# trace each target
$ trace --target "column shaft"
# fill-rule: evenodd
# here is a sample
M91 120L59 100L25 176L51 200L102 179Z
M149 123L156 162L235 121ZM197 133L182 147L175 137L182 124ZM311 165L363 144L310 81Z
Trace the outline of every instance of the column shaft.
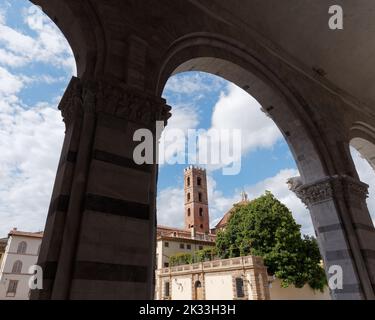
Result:
M331 176L312 184L295 186L291 188L306 205L310 211L318 241L325 265L327 276L332 276L329 272L331 266L340 266L343 271L343 288L331 291L332 297L336 299L374 299L374 277L375 267L374 263L375 243L375 231L366 204L368 186L348 176Z
M49 260L45 258L51 255L51 239L57 236L59 240L54 251L53 272L44 272L46 281L50 283L47 289L33 294L33 298L60 299L152 299L154 294L154 277L156 210L155 204L157 175L157 163L139 165L134 162L133 153L139 142L133 141L134 132L139 129L149 129L155 137L156 121L166 121L170 115L168 107L163 99L152 97L139 90L119 84L114 85L103 82L83 82L78 79L73 79L78 93L80 110L78 120L67 120L67 134L64 147L72 144L76 147L75 162L72 172L68 177L63 176L56 182L55 189L59 189L64 185L69 184L69 196L64 205L64 220L57 224L56 219L48 219L39 264L43 267ZM69 139L69 132L73 130L77 121L77 132L75 139ZM71 105L65 109L65 116L75 119L70 113ZM155 151L156 141L152 143Z

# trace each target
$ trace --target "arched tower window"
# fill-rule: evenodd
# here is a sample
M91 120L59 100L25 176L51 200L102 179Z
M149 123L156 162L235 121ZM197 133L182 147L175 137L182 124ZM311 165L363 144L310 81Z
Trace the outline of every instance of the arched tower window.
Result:
M199 208L199 216L202 217L203 217L203 208Z
M17 254L25 254L27 249L27 245L25 241L23 241L19 243L17 251Z
M20 274L22 270L22 262L18 260L19 261L16 261L13 265L12 269L12 273L16 274Z
M190 186L190 177L188 177L187 180L187 186Z
M192 209L188 208L187 213L190 218L191 215L191 210Z
M187 195L187 201L190 201L191 197L189 192Z
M202 181L201 177L198 177L197 180L197 185L200 186L201 186L202 182Z
M200 193L198 194L199 198L199 202L202 202L202 193Z

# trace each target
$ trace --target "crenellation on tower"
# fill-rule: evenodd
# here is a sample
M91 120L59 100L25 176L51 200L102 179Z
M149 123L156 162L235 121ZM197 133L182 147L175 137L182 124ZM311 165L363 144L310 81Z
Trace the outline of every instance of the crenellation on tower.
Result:
M208 198L206 170L199 167L190 166L184 170L185 211L185 229L190 231L197 232L210 233L209 215L208 202Z

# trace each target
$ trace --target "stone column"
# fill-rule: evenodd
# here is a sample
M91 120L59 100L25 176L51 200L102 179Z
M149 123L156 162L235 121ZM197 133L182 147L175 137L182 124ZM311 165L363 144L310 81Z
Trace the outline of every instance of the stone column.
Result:
M170 109L163 99L151 96L142 91L119 83L113 84L102 81L82 81L73 77L60 105L67 129L65 140L38 264L44 269L44 289L32 293L32 299L152 299L154 295L154 277L156 226L156 185L157 181L156 146L156 121L163 121L166 125ZM140 142L133 142L134 132L139 129L149 129L154 135L154 164L137 165L133 159L133 151Z
M305 185L292 183L291 188L310 210L321 253L325 264L326 274L330 277L329 271L332 266L340 266L343 271L343 289L331 290L331 294L334 299L374 299L375 267L375 230L365 202L368 195L368 185L345 175L341 176L336 175Z

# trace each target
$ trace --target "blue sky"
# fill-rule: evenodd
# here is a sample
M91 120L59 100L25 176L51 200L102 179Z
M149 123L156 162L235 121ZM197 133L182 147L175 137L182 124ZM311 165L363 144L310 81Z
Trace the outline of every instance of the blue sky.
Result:
M54 24L27 0L0 0L0 238L14 227L27 231L43 230L64 134L64 126L57 105L71 77L75 72L75 62L68 44ZM170 79L163 94L174 110L168 128L199 129L209 130L231 128L241 129L242 135L241 173L232 177L223 175L221 168L208 167L210 214L213 225L234 203L239 201L241 191L246 190L251 199L269 190L291 209L296 219L303 227L303 233L313 233L311 219L305 207L287 188L286 179L298 175L294 160L285 141L274 123L261 112L259 104L250 96L234 85L220 78L208 74L195 72L177 75ZM158 190L158 223L179 227L183 222L183 170L187 165L164 165L160 167ZM375 184L375 176L367 163L353 151L353 155L362 180L371 186L371 195ZM375 201L372 196L368 205L374 213Z

